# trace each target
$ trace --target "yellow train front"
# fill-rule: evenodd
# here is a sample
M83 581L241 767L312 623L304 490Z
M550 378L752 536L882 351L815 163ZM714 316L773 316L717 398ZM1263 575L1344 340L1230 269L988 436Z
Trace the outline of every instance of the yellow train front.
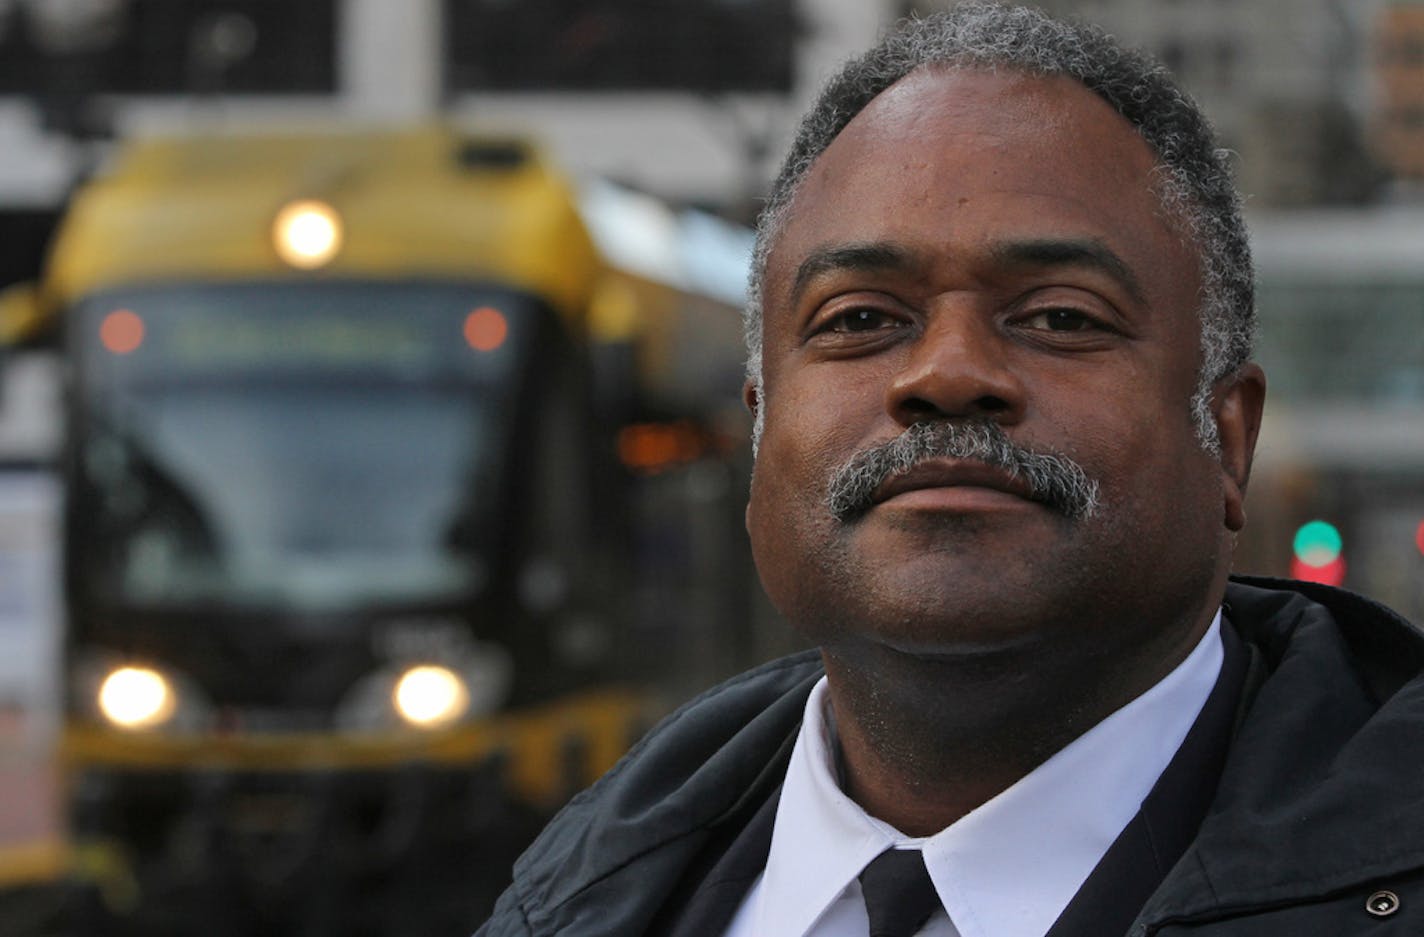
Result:
M57 238L25 335L59 343L69 371L65 415L66 793L84 903L80 933L462 934L481 918L519 848L552 805L610 765L639 724L640 700L615 688L628 572L621 486L609 443L616 418L593 380L591 319L607 280L564 183L523 140L474 138L440 128L410 132L201 137L136 143L75 199Z

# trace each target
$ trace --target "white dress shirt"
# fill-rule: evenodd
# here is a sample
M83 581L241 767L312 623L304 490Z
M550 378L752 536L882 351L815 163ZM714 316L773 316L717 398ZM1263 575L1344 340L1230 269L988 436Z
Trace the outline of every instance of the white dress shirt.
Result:
M866 937L869 927L857 875L886 847L920 848L942 906L918 933L927 937L1043 937L1144 800L1184 740L1216 682L1223 659L1219 614L1192 653L1160 682L1089 730L1006 790L930 838L909 837L869 815L840 790L825 678L811 692L778 804L767 866L748 892L726 933L726 937Z

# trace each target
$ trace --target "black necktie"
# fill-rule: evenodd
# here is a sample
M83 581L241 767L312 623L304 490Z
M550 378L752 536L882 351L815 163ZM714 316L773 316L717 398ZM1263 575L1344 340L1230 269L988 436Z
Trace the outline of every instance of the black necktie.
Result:
M861 872L860 879L870 923L870 937L911 937L941 905L920 851L891 848L880 854Z

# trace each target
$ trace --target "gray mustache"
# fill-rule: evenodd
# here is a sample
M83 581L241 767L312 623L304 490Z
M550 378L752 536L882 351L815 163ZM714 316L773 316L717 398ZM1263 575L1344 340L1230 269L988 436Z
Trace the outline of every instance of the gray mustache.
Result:
M996 421L988 419L916 422L894 439L854 455L832 475L826 503L834 518L847 523L873 506L873 494L887 479L906 472L924 461L940 458L973 461L995 468L1025 483L1034 499L1071 520L1089 518L1098 505L1099 486L1076 461L1062 454L1036 451L1012 443Z

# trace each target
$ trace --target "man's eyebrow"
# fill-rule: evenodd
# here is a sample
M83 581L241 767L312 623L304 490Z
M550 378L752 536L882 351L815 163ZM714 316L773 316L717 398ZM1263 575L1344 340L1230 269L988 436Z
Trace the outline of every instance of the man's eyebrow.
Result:
M791 289L791 299L794 304L811 280L826 273L845 270L866 272L907 270L914 265L914 258L911 252L902 247L888 243L877 242L872 243L841 245L818 249L809 254L797 268Z
M1054 267L1059 266L1082 267L1101 271L1124 287L1136 302L1145 304L1145 297L1139 280L1128 264L1102 241L1091 238L1044 238L1038 239L1008 241L994 246L992 252L995 260L1000 264Z

